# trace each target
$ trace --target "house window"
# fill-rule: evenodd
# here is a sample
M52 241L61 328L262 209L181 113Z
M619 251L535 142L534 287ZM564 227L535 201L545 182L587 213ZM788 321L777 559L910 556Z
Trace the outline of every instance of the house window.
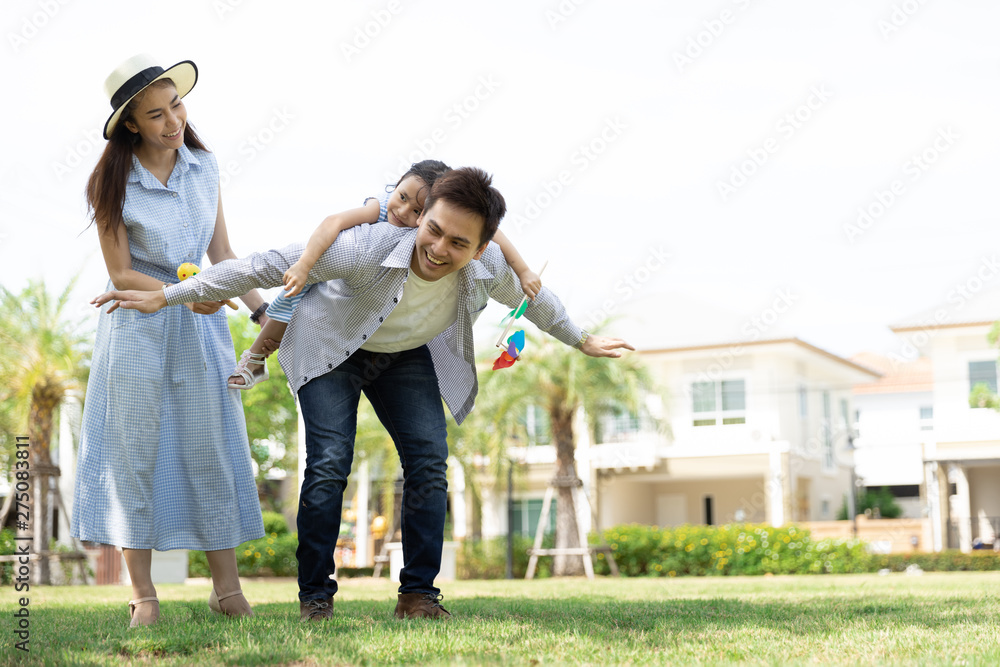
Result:
M694 382L692 387L694 426L701 426L741 424L745 424L745 380L724 380L715 382Z
M923 406L919 408L920 422L920 430L933 430L933 406Z
M841 399L840 403L841 413L841 417L845 431L846 431L849 439L853 436L851 434L856 424L852 424L850 420L850 413L848 401L847 399Z
M513 523L512 527L515 534L534 537L539 523L543 503L543 499L520 499L514 501ZM553 498L550 505L549 519L545 534L551 534L555 533L556 517L556 499Z
M997 370L996 361L973 361L969 363L969 370L970 392L974 389L976 385L981 384L987 385L991 392L997 393Z
M548 414L545 410L536 405L529 405L526 411L523 423L528 439L528 444L533 446L551 444L551 431Z
M823 458L824 466L828 469L834 468L834 459L832 429L831 418L831 408L830 395L828 391L824 391L822 395L824 427L823 430Z
M799 412L800 418L806 418L808 415L808 394L807 389L804 385L800 385L798 389Z

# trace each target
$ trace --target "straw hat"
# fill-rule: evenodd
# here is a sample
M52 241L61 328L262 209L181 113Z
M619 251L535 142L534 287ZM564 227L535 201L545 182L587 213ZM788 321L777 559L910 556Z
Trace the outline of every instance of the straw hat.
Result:
M182 61L165 70L157 64L154 58L147 54L138 54L119 65L105 81L105 90L114 111L104 127L104 138L108 139L115 128L126 105L154 81L169 78L174 82L179 97L183 98L194 86L198 77L197 66L191 61Z

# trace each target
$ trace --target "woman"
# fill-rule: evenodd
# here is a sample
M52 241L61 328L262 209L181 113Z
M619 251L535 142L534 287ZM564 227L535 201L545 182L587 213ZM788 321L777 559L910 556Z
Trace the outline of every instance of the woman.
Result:
M83 418L72 534L84 540L121 546L134 590L129 606L132 627L156 623L160 609L150 574L151 550L190 549L205 550L214 583L209 603L213 610L232 616L252 616L252 610L241 592L234 547L264 535L239 391L225 388L235 357L221 301L176 306L148 316L124 309L100 316ZM86 194L112 284L119 289L158 289L176 280L176 267L185 262L198 263L206 253L213 264L236 256L229 244L220 197L217 162L190 126L182 99L198 80L195 64L186 60L164 71L149 55L138 55L123 63L104 83L114 111L103 130L109 143L89 179ZM267 306L255 291L241 298L254 314Z

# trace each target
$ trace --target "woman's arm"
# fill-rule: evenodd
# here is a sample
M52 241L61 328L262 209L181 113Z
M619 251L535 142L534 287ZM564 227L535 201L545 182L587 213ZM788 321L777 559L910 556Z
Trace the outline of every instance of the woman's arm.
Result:
M517 276L523 291L529 298L534 299L540 290L542 285L539 275L531 270L511 242L501 231L497 230L493 239L500 247L508 264Z
M120 224L116 235L111 234L107 227L98 223L100 244L110 278L117 290L151 290L163 288L164 282L132 269L129 245L125 224Z
M161 290L165 283L157 279L132 269L131 258L127 233L124 225L120 225L116 235L112 235L108 230L107 226L98 223L99 237L103 254L110 278L117 290ZM186 304L193 312L201 314L211 314L217 311L221 306L222 302L199 302Z
M371 198L362 207L329 216L320 224L310 237L301 258L292 265L284 275L284 286L287 291L286 296L294 296L306 285L309 273L321 255L333 244L340 232L360 224L377 222L380 214L379 202Z

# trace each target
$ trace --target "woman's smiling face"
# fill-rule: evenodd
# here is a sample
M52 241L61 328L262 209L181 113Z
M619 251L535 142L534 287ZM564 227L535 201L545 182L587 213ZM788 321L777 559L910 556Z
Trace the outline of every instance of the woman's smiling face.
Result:
M140 135L147 149L176 150L183 144L187 117L186 109L175 88L171 83L159 86L155 84L149 87L133 111L131 120L125 122L129 130Z

